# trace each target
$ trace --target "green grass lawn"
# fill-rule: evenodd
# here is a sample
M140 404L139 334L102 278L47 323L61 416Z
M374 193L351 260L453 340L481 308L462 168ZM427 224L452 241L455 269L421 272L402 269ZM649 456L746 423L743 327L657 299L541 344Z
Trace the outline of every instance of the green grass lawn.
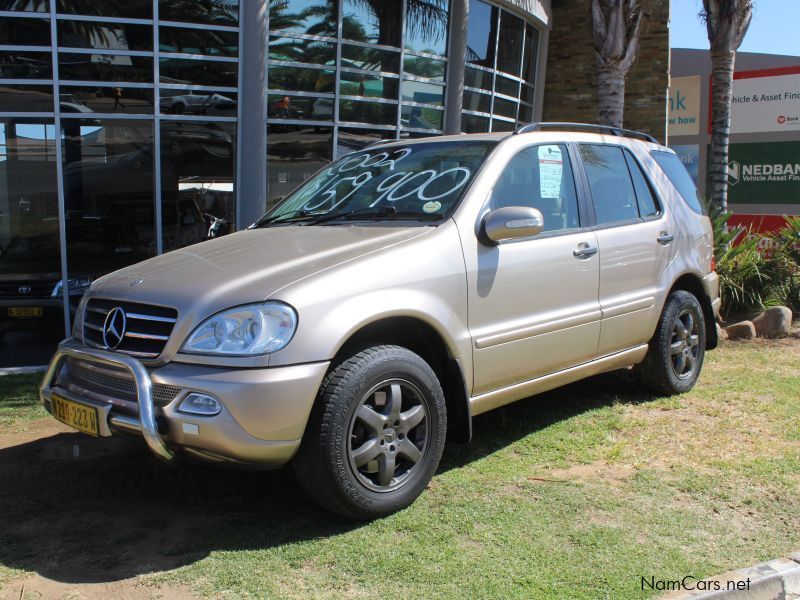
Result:
M369 524L355 523L330 515L308 502L286 473L257 473L193 467L177 470L163 468L136 447L111 458L53 463L26 452L9 457L27 465L14 489L0 490L0 577L5 566L6 578L33 571L57 580L104 581L138 576L140 586L188 585L198 596L230 598L294 597L341 598L411 597L644 598L640 578L679 579L688 574L704 577L800 550L800 348L797 341L727 343L709 355L701 380L693 392L669 399L644 396L626 373L609 374L517 403L475 419L474 442L467 446L448 445L440 471L420 499L404 512ZM37 415L31 378L0 379L0 434ZM54 503L67 511L52 517ZM82 574L86 564L96 565L90 574Z
M46 412L38 401L38 387L43 377L43 373L18 375L0 376L0 434L9 432L10 430L24 428L27 422L44 417Z

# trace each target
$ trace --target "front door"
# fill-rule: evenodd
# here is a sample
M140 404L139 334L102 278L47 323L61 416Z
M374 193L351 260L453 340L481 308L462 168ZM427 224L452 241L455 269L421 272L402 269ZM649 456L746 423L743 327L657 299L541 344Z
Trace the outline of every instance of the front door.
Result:
M581 214L569 152L564 144L547 144L526 147L513 156L499 176L488 201L492 210L506 206L532 206L544 214L545 228L539 235L491 245L480 243L474 231L462 231L467 269L469 325L474 351L474 395L482 394L588 361L595 356L599 337L601 312L598 301L599 265L596 236L586 225L586 214Z

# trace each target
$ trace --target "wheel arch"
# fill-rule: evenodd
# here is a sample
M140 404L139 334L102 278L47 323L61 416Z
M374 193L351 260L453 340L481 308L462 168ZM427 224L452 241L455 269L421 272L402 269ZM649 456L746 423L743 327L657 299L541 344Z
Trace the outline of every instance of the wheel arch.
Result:
M706 330L706 349L711 350L717 347L718 341L716 322L711 301L704 289L700 277L693 273L684 273L673 283L668 295L676 291L682 290L690 293L696 297L702 307Z
M392 316L381 318L363 325L352 333L341 345L331 363L332 367L347 357L366 347L377 345L395 345L403 347L417 354L431 366L440 382L444 392L448 418L447 440L466 444L471 439L472 429L469 395L461 361L453 354L442 335L430 324L418 318L410 316Z

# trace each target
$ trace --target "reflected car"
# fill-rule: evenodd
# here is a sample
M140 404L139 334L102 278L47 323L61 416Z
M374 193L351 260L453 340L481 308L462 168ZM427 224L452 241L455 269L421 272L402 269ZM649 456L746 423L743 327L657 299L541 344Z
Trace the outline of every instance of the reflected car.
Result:
M236 101L229 97L217 93L199 92L188 90L175 90L165 89L160 91L160 106L162 112L173 114L196 114L220 116L236 116Z
M50 218L24 227L2 250L0 257L0 332L19 330L51 331L54 336L62 336L64 329L64 322L59 225L58 218ZM126 221L112 218L70 217L66 221L66 233L69 251L68 295L71 314L75 313L79 301L93 280L109 272L149 257L146 246L135 234Z

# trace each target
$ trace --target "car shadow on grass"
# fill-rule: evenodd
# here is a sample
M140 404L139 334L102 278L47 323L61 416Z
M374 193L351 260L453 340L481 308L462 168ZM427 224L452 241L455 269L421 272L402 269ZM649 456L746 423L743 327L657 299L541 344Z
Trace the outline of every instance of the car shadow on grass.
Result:
M176 468L159 463L139 444L120 439L94 439L79 433L63 433L0 450L0 565L31 571L64 583L90 583L109 582L189 565L218 550L262 549L340 534L365 525L329 514L307 499L287 469L270 472L223 469L187 462ZM628 373L623 372L604 375L523 401L475 419L473 442L468 445L447 444L440 472L470 463L556 422L617 402L642 402L650 398L637 390Z

